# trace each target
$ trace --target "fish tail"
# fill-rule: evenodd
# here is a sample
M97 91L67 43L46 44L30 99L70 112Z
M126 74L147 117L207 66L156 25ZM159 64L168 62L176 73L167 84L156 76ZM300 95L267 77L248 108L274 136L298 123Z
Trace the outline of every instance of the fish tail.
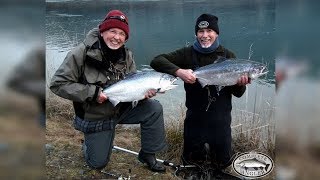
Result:
M270 166L270 164L266 164L265 170L267 171L269 166Z

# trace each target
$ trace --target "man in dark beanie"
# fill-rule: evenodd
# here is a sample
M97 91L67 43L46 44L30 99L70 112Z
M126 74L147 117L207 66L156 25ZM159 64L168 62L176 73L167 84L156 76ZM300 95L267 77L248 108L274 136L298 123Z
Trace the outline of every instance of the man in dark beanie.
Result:
M222 46L219 41L219 35L218 18L210 14L202 14L196 19L195 29L196 39L193 45L189 47L184 47L168 54L162 54L157 56L152 60L151 65L155 70L180 77L184 82L184 86L186 93L186 104L187 110L184 125L184 142L182 158L183 162L187 164L201 164L209 157L211 164L214 169L222 170L230 165L232 161L231 138L231 122L232 96L241 97L244 93L246 89L246 84L250 83L250 79L245 75L238 79L238 83L236 85L224 87L218 94L215 86L207 86L203 89L193 73L196 68L210 64L219 62L225 59L235 58L234 53Z
M139 102L136 107L132 108L130 103L120 103L114 107L108 98L108 94L102 93L103 89L123 79L125 74L136 72L136 68L132 53L124 44L129 39L129 22L127 16L122 12L118 10L113 10L108 13L103 21L95 28L88 32L85 40L68 53L62 64L55 73L51 80L50 87L51 91L59 96L73 101L75 113L74 128L84 133L84 138L83 149L86 162L92 169L103 169L108 163L110 158L115 132L115 128L117 124L141 124L141 149L138 158L140 161L147 164L150 170L158 172L165 172L165 166L157 161L154 154L166 148L162 105L159 102L150 98L156 95L156 90L148 90L145 95L145 99Z
M202 15L198 17L195 25L195 34L197 34L198 30L201 29L206 28L214 30L217 33L215 34L219 34L218 19L216 16L209 14L202 14Z

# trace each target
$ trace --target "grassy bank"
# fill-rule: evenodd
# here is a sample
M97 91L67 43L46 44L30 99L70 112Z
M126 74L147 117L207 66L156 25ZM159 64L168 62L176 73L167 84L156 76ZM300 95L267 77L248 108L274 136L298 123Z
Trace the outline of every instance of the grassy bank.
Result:
M39 126L37 121L37 111L38 113L37 102L32 98L23 96L9 91L4 94L0 93L0 124L1 122L0 131L0 179L43 179L44 175L44 155L43 151L44 137L44 132Z
M174 175L174 169L167 168L166 174L155 173L148 170L147 167L141 164L134 155L118 151L113 151L109 164L102 172L89 169L86 165L81 149L83 140L83 136L81 132L75 130L72 126L73 115L73 110L71 102L58 97L48 92L47 103L47 119L46 142L51 145L46 155L46 172L49 179L105 179L107 178L116 179L121 176L126 177L130 177L136 179L180 179ZM239 112L235 110L238 115L235 121L238 124L233 124L233 146L236 153L246 152L253 150L266 153L274 158L274 134L272 125L268 124L261 124L262 121L258 118L265 118L248 112ZM179 115L176 119L170 119L170 117L166 117L166 135L169 146L168 150L159 155L158 158L172 161L177 164L180 164L180 156L182 151L183 137L183 124L185 108L182 106L176 108ZM117 126L114 144L120 147L128 149L137 152L140 150L140 130L135 128L125 128L125 126ZM252 119L252 116L257 116L258 119ZM253 121L258 123L252 123Z

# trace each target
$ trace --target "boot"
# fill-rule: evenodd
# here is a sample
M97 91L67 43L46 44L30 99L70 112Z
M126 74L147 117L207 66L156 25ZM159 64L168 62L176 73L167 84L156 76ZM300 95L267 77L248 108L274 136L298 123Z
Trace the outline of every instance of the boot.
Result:
M156 162L155 154L153 153L146 153L141 150L140 153L139 151L138 160L142 163L146 163L151 171L158 172L165 172L166 169L163 164L157 161Z

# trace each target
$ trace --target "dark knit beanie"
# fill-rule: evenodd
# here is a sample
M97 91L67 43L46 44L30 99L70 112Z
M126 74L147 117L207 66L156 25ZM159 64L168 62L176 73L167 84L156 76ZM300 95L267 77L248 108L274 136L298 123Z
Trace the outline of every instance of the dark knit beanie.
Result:
M126 39L130 38L129 37L129 30L128 19L126 15L119 10L111 10L106 16L103 22L99 25L99 29L100 33L102 33L107 30L113 28L118 28L123 30L126 34Z
M201 29L207 28L210 29L214 30L217 34L219 34L218 19L219 18L215 16L210 14L203 14L201 15L197 18L197 19L195 27L195 34L197 34L198 30Z

